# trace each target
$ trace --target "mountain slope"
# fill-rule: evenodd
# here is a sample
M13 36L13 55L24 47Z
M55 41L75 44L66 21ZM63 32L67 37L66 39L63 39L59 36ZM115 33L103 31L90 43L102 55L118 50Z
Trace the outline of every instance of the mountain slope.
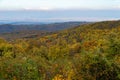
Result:
M1 74L0 79L7 79L14 80L12 79L23 80L33 79L36 80L38 79L43 80L120 80L120 28L119 21L110 21L106 22L100 22L89 24L78 26L77 27L61 31L52 33L53 34L48 34L38 38L26 39L15 40L7 42L8 41L0 39L0 67L1 65L0 74Z
M21 30L23 31L18 31L5 33L1 33L0 36L2 38L7 39L5 40L10 40L23 39L30 39L46 36L44 35L52 34L52 32L49 32L37 30Z

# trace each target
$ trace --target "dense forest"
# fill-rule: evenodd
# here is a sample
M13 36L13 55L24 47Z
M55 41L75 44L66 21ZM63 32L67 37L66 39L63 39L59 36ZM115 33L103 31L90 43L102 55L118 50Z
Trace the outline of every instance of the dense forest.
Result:
M103 22L99 22L81 25L73 28L60 31L50 34L45 35L41 37L37 38L25 39L27 38L8 41L6 40L1 38L0 41L0 80L120 80L120 21L107 21Z

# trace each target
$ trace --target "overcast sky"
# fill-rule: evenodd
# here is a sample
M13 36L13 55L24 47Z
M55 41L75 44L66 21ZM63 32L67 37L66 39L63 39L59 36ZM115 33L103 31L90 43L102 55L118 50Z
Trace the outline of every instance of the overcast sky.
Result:
M0 0L0 20L11 20L15 21L16 20L21 21L26 20L43 21L73 21L71 20L78 21L76 20L85 21L89 21L104 20L108 20L119 19L120 17L120 0Z
M9 9L7 10L12 9L44 9L42 10L46 9L44 10L55 9L76 9L74 8L79 9L113 9L111 8L115 9L119 9L120 7L120 0L0 0L0 9Z

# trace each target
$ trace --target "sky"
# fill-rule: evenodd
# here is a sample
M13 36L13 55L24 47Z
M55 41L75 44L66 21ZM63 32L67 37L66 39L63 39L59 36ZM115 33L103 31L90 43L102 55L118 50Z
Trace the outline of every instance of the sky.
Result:
M8 9L6 10L14 9L12 10L17 9L38 9L42 10L40 9L44 10L45 8L45 10L58 9L72 9L70 8L76 9L74 8L81 9L110 9L114 8L119 9L120 7L120 0L0 0L0 9Z
M108 20L119 19L120 17L120 0L0 0L0 20L15 20L22 21L26 20L43 21L73 21L71 20L77 21L81 20L81 21L85 20L84 21Z

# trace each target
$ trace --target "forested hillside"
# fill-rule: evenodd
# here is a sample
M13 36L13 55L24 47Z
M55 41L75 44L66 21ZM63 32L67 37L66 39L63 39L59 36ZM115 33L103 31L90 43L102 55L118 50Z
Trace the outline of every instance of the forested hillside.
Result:
M18 39L26 39L39 38L49 34L49 35L55 32L50 32L38 30L21 30L23 31L18 31L5 33L1 33L0 36L1 37L6 40L8 41L12 41Z
M11 41L10 42L2 39L0 39L0 79L3 80L120 80L120 21L107 21L105 22L100 22L82 25L69 29L50 34L48 34L39 38L26 39L22 39Z

